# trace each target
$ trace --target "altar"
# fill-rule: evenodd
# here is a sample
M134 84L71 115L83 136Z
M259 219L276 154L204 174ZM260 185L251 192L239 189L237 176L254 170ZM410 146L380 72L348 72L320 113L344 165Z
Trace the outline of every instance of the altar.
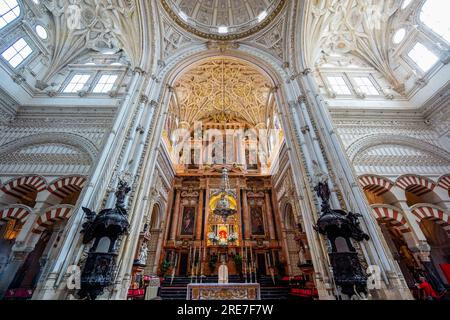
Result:
M187 300L261 300L261 291L259 283L244 283L240 284L222 283L219 284L215 283L198 283L196 284L189 284L187 288Z

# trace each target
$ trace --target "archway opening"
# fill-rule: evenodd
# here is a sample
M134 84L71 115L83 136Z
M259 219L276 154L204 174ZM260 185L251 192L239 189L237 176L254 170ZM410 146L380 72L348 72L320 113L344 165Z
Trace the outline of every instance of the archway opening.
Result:
M398 201L395 195L390 191L386 191L382 193L382 194L365 189L364 188L364 192L368 201L370 205L381 204L395 205Z
M408 206L411 207L417 204L422 204L426 203L429 204L440 204L442 201L436 193L430 190L419 191L421 192L416 191L417 186L411 186L405 190L405 194Z
M423 269L417 260L415 259L414 254L411 250L407 240L405 236L406 232L404 231L412 232L409 230L401 229L395 221L391 219L378 219L378 223L384 236L393 257L397 262L411 291L415 291L415 285L418 281L418 277L423 271Z
M449 284L449 276L448 269L449 271L450 253L450 239L448 231L444 227L449 228L448 224L445 223L441 220L430 218L424 219L420 222L420 227L426 237L427 241L431 248L431 252L430 256L432 264L435 269L434 271L438 274L440 278L443 283Z
M225 262L232 282L255 281L256 276L269 284L284 276L293 277L307 274L301 268L308 267L308 275L313 271L306 235L301 241L305 259L299 259L300 246L295 234L302 232L291 216L283 216L286 212L280 206L278 192L285 192L277 184L285 178L278 175L283 169L278 168L281 162L292 180L292 170L286 145L283 119L279 103L280 99L278 86L269 75L250 61L230 56L211 56L188 65L169 85L168 111L162 135L162 143L168 152L175 174L170 199L174 202L168 204L168 219L164 232L163 251L159 259L159 273L168 276L218 277L219 265ZM290 250L282 235L288 230L293 236L295 250ZM216 214L225 203L232 214L225 217ZM279 161L284 149L286 162ZM281 221L290 218L289 228ZM309 284L314 287L314 278L311 274Z

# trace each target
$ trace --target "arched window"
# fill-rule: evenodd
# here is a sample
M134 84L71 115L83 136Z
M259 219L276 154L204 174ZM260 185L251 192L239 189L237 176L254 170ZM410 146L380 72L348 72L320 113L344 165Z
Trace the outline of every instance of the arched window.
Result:
M423 6L420 15L420 19L424 25L431 29L434 32L450 43L450 21L448 18L448 13L450 10L450 1L436 0L427 0Z
M10 23L17 19L20 16L21 10L17 0L0 0L0 30L2 29Z

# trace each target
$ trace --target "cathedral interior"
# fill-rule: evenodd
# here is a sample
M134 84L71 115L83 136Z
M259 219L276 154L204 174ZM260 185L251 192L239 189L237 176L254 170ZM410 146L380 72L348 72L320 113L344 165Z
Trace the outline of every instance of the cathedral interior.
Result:
M350 299L397 300L426 299L428 294L418 284L424 277L440 298L445 298L450 285L450 29L448 0L433 0L0 0L0 300L71 300L84 299L123 300L237 298L320 300ZM213 291L224 270L234 287L215 296Z

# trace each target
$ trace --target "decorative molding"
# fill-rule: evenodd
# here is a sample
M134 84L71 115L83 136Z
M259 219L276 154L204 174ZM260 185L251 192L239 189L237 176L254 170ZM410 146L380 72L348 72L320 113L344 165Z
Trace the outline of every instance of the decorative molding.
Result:
M439 207L434 205L426 204L418 204L410 208L413 215L415 215L419 222L425 219L429 219L434 220L440 225L441 225L446 232L450 239L450 218L449 214Z
M212 40L223 41L227 41L240 39L245 38L257 33L267 27L278 15L283 9L288 1L286 0L278 0L278 4L268 15L265 19L256 25L242 31L239 31L235 33L230 33L224 34L214 33L210 30L207 32L196 27L191 25L182 19L174 11L168 2L168 0L160 0L161 4L165 11L174 22L184 30L201 38Z
M20 205L16 204L17 205L12 205L2 209L0 212L0 224L5 221L7 221L13 219L19 220L22 224L26 221L33 212L33 209L29 207L24 205Z
M53 225L58 221L69 220L72 215L74 211L74 206L70 205L59 205L46 209L45 213L40 216L37 220L31 232L35 234L40 234L48 228Z
M364 175L359 177L359 183L363 189L379 196L390 190L391 190L394 185L394 183L388 179L384 177L375 175Z
M353 143L350 147L347 148L347 153L351 161L353 162L357 156L359 154L371 147L387 144L397 144L402 146L406 146L414 149L418 149L432 154L440 158L450 161L450 152L440 148L432 145L421 140L409 137L403 136L394 136L383 134L376 134L374 135L370 135L362 138Z
M377 204L370 206L372 207L374 216L378 220L390 222L390 224L398 228L401 233L407 233L412 232L411 228L410 228L408 223L402 212L402 210L396 207L388 205L378 205Z
M52 133L41 133L32 135L17 139L8 143L4 145L0 146L0 155L13 152L16 150L30 146L48 143L57 143L66 144L82 150L86 152L90 157L93 163L94 163L98 153L98 149L92 142L85 138L77 134L69 133L54 132Z

